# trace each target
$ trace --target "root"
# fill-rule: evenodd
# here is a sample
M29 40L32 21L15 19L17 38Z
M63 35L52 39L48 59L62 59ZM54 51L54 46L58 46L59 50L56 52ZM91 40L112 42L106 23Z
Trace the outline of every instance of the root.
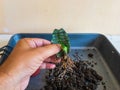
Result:
M75 67L73 60L68 56L66 55L65 54L62 58L61 65L59 66L59 70L63 70L64 71L60 73L58 77L62 79L66 73L67 72L73 72L73 67Z

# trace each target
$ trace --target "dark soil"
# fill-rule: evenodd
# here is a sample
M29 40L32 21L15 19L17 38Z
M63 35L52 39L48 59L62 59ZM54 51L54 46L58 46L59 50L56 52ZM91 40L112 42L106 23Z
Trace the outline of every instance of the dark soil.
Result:
M82 61L79 59L76 61L72 61L68 56L64 56L66 57L63 57L63 59L61 63L57 64L57 67L53 70L49 70L49 72L47 76L46 77L46 86L45 86L40 90L96 90L98 86L103 79L102 76L99 75L94 69L90 68L88 62L86 64L86 61ZM93 55L91 54L88 56L93 57ZM104 90L106 90L106 86L104 86Z
M90 54L89 52L88 57L93 58L94 55L91 53Z

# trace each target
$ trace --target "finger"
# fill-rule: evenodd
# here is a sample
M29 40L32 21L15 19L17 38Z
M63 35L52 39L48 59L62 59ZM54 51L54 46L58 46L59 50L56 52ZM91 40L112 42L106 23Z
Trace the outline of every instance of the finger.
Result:
M40 69L53 69L57 66L55 64L49 63L42 63L40 67L32 74L32 78L33 77L39 74L40 73Z
M57 66L55 64L49 63L42 63L40 67L40 69L53 69Z
M37 55L39 60L42 60L43 61L47 59L47 58L52 56L59 52L61 48L60 49L60 45L56 44L51 44L49 45L48 45L34 49L37 53L39 55Z
M44 62L49 62L54 63L58 63L62 60L61 59L57 59L55 55L51 57L46 59Z
M25 38L20 41L26 42L28 46L34 48L46 45L50 44L51 42L47 40L38 38Z

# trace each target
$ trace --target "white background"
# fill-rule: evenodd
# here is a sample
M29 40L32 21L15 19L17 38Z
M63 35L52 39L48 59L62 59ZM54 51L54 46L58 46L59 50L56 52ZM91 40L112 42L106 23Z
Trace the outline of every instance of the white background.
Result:
M49 32L51 33L52 32L54 28L63 28L68 32L91 33L95 32L95 33L114 34L120 34L120 0L0 0L0 33L9 33L28 32L34 32L39 33L43 32L45 33Z

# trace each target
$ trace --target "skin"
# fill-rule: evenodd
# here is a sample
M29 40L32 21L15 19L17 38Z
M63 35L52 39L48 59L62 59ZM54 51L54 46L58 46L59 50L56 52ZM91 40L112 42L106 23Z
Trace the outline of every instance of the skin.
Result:
M61 62L59 61L61 60L56 60L55 55L55 54L59 52L61 48L60 49L60 45L56 44L51 44L50 41L44 39L32 38L23 38L25 39L21 39L17 44L7 59L0 67L0 90L24 90L27 86L29 82L31 76L36 70L41 69L51 69L55 68L55 63Z

